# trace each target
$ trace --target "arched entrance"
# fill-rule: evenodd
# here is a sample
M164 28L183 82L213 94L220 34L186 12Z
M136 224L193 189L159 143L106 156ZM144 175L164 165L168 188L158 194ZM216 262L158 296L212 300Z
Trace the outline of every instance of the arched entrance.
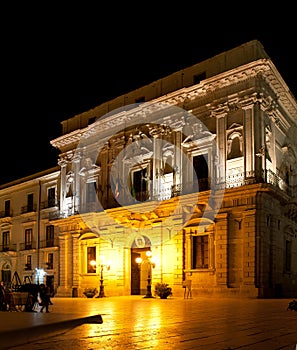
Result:
M11 272L11 268L10 264L6 263L4 263L2 267L1 276L1 280L6 286L10 286L11 281L12 277Z
M144 286L146 282L146 275L141 265L140 267L136 261L136 258L140 257L144 260L146 253L149 249L150 251L151 243L148 237L140 235L135 238L131 247L131 295L138 295L145 294L145 288Z

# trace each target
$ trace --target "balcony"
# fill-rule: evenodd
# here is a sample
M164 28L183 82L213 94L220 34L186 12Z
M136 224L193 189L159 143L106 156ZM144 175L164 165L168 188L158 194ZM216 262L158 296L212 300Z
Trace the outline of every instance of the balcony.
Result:
M59 242L58 238L52 238L54 239L42 240L40 242L39 247L42 248L58 247L59 246Z
M20 244L20 250L27 250L36 249L37 247L37 245L35 241L31 242L27 242L23 243Z
M4 211L0 211L0 218L12 217L12 211L11 210L7 211L8 210Z
M48 201L41 202L40 206L41 210L46 209L58 207L59 203L57 201L53 200L46 200Z
M0 252L16 251L16 244L6 244L4 245L0 245Z
M36 212L36 205L30 205L28 206L29 205L21 207L21 214L31 213L32 212Z

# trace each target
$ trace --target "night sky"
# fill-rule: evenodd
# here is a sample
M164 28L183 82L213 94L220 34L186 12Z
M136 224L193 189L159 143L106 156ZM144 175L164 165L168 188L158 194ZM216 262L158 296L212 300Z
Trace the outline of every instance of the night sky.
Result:
M105 5L82 6L79 1L76 6L50 6L36 4L21 4L1 11L2 22L1 45L1 126L2 136L0 140L2 166L0 176L0 185L57 165L58 153L51 145L49 141L61 135L61 121L93 108L103 102L135 89L170 74L254 39L258 39L262 44L293 93L297 98L297 68L295 55L296 33L296 21L293 17L295 13L290 3L281 2L278 8L273 8L271 2L259 9L257 4L246 3L246 8L233 8L233 12L225 7L219 8L213 4L208 7L200 8L193 7L193 3L185 2L174 8L172 4L160 10L159 4L148 3L150 7L144 3L134 7L128 5L112 3Z

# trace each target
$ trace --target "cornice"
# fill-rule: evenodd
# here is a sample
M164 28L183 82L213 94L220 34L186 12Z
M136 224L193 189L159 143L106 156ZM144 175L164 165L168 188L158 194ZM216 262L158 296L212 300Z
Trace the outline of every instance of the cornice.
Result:
M241 66L207 79L196 85L189 87L180 89L168 94L136 106L131 109L131 106L121 107L119 111L115 110L100 118L94 123L83 129L79 129L51 141L52 146L60 149L64 147L74 147L82 138L89 139L93 136L100 135L101 141L107 135L111 135L111 130L120 128L124 129L127 124L132 125L132 124L147 123L155 117L162 118L162 111L171 112L173 115L177 113L169 107L178 106L182 107L187 102L203 98L210 94L222 89L226 89L232 86L252 79L259 78L266 82L275 93L279 104L296 123L297 119L297 103L281 76L276 69L271 60L264 58ZM214 105L210 108L214 111ZM177 123L177 118L174 122ZM170 123L173 123L171 118Z

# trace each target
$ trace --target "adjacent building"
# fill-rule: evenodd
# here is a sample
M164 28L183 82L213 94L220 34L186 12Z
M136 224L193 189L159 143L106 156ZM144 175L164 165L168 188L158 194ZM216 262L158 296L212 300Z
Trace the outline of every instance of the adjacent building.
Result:
M1 235L0 267L4 281L16 271L23 279L30 274L35 281L41 277L35 271L44 272L44 279L51 280L57 296L82 296L85 288L97 287L102 296L146 295L153 291L155 282L164 282L170 285L175 296L182 296L184 283L191 283L193 297L203 294L211 295L265 297L295 296L297 291L297 224L296 189L297 184L296 141L297 105L296 100L260 42L254 40L139 88L62 122L62 135L50 143L59 150L58 167L49 171L0 187Z

